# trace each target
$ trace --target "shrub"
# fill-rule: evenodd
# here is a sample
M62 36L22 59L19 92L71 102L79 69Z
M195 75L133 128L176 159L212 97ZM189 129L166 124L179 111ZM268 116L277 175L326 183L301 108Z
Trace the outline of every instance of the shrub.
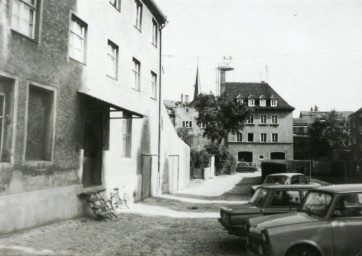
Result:
M215 161L216 175L227 174L231 174L235 172L236 161L235 160L233 156L228 150L226 147L217 145L216 143L211 143L207 145L206 144L205 148L208 153L211 154L215 155Z

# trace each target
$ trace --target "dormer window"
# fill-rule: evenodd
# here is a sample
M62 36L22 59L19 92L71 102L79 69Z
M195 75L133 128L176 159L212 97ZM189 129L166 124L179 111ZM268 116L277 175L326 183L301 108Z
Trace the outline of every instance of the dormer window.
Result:
M244 100L240 94L236 97L236 102L242 104L244 103Z
M255 106L255 99L248 99L248 106Z
M276 107L277 105L277 99L272 95L271 94L270 100L270 104L272 107Z
M262 94L259 98L259 106L261 106L265 107L266 105L266 97L263 95Z

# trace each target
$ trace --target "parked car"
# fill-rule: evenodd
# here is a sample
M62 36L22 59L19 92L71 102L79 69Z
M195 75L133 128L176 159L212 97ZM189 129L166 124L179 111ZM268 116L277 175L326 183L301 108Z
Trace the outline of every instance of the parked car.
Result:
M362 184L350 184L348 185L338 185L326 186L314 189L308 192L303 201L298 212L269 216L260 217L253 219L253 226L250 230L247 242L248 255L288 256L297 256L301 255L318 256L362 256Z
M256 163L241 161L240 160L237 164L236 168L236 172L254 172L258 170L256 164Z
M267 175L263 183L263 185L272 184L309 184L309 180L308 179L304 174L298 173L277 173L273 174ZM255 191L260 185L254 185L256 186L251 186L251 193L252 195Z
M221 224L230 234L238 236L247 236L249 228L247 224L248 219L253 217L273 214L284 213L292 211L296 211L300 204L301 200L308 190L319 187L318 183L313 185L264 185L258 188L252 197L249 202L243 204L236 207L230 208L222 207L220 210L220 218L218 219Z

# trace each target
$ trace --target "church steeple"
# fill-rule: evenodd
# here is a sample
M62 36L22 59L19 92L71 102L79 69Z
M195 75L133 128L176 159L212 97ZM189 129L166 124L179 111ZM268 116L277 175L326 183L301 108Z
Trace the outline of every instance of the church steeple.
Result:
M198 67L197 65L196 78L196 79L194 87L195 87L194 92L194 96L193 100L195 100L201 92L199 78L199 72Z

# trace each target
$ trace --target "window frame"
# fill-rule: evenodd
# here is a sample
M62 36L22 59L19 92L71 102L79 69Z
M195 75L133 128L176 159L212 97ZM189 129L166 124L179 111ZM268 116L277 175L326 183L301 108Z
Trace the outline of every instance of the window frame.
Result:
M71 12L70 18L69 25L69 29L68 50L68 58L69 58L77 62L84 64L86 64L87 41L88 28L88 24L81 19L75 14ZM75 56L74 51L75 47L72 47L72 39L73 37L77 37L81 39L82 41L82 60L79 59ZM79 35L74 31L72 30L74 23L76 23L81 27L81 31L84 31L84 34Z
M270 102L271 107L276 107L278 104L278 100L276 99L271 99Z
M249 142L254 142L254 133L248 133L248 139L247 137L248 141ZM252 140L251 141L249 136L252 136Z
M29 3L25 0L12 0L14 1L10 1L10 26L11 30L20 35L31 40L33 40L36 42L40 41L40 32L41 14L42 0L34 0L34 4ZM33 11L32 23L28 23L31 24L31 35L24 33L21 28L22 21L24 20L24 9L25 7L29 8L29 10ZM14 16L16 16L14 13L15 1L19 4L18 23L17 27L15 27L14 22Z
M246 124L254 124L254 115L250 115L246 120Z
M26 91L26 98L25 105L26 103L25 116L24 133L23 148L22 161L24 165L29 166L39 167L39 163L44 166L52 165L54 160L55 140L56 131L57 105L57 89L47 85L45 85L32 81L28 81ZM30 88L32 86L37 87L41 89L49 91L53 93L52 116L52 126L51 139L50 160L27 160L26 157L27 142L28 136L29 104L29 100Z
M109 61L108 65L107 76L108 76L116 80L118 80L118 74L119 56L119 46L110 40L108 40L107 47L107 60ZM110 67L111 61L111 59L115 67L114 66L114 70L111 71ZM114 50L115 52L115 56L111 54L113 53ZM112 48L112 53L111 53L110 48ZM112 72L113 72L113 74L109 74ZM114 63L115 61L115 65Z
M261 133L260 136L260 142L267 142L267 133ZM263 138L264 137L266 138Z
M237 132L236 133L236 141L238 142L242 142L243 140L243 133Z
M157 74L155 72L151 71L151 98L155 100L157 100L157 80L158 82L157 78Z
M249 99L248 100L248 106L255 106L255 99L253 98Z
M132 115L126 114L123 111L122 128L121 126L122 144L122 148L121 157L130 158L131 158L132 154Z
M140 0L135 0L135 16L134 27L141 32L142 32L142 23L143 9L143 5Z
M279 138L278 133L272 133L272 142L275 143L279 142Z
M158 25L157 21L153 18L152 19L152 43L157 49L158 43Z
M267 124L267 115L260 115L260 124ZM265 118L265 122L263 122L263 116Z
M279 124L279 119L278 115L271 115L271 123L272 125L276 125Z
M133 68L132 70L134 74L134 81L133 86L132 88L137 91L140 91L141 83L140 78L141 80L141 62L139 61L135 58L133 58Z
M259 99L259 106L265 107L266 105L266 99Z
M192 125L192 121L186 120L184 121L182 121L182 127L185 128L192 128L193 124Z

